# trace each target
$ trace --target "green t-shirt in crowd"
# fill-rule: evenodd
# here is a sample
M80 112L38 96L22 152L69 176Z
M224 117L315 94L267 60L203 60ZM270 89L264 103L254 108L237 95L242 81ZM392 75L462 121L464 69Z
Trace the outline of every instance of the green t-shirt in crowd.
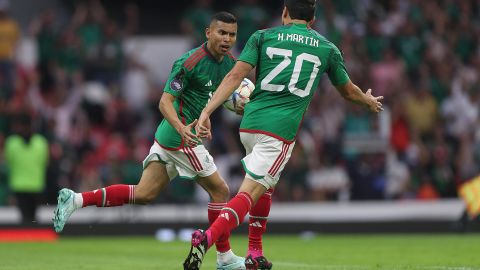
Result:
M211 19L214 13L213 9L206 7L208 8L194 8L187 10L183 16L183 20L190 24L192 28L193 34L192 32L193 43L194 47L199 46L204 41L205 35L205 30L210 24Z
M49 154L49 149L47 140L41 135L35 134L27 141L19 135L15 135L9 136L6 140L4 154L7 165L9 184L9 188L14 192L41 192L44 190L46 179L46 172L48 164Z

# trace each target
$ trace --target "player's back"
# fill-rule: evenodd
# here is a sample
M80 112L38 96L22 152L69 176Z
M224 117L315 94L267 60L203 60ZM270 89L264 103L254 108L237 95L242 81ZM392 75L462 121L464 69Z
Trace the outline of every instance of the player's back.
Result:
M287 141L294 140L304 114L318 85L322 73L327 72L334 85L347 83L348 79L340 52L335 46L316 31L311 29L304 24L291 24L283 26L258 31L252 36L239 60L252 64L257 67L257 75L256 88L251 97L251 101L246 107L240 131L253 132L257 131L273 135Z

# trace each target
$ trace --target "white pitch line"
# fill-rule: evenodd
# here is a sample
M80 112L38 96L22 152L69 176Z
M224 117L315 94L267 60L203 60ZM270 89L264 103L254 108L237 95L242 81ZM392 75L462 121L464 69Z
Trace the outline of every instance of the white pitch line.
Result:
M372 268L370 266L348 265L320 265L300 263L290 262L275 262L274 265L279 266L288 267L294 269L301 268L324 270L368 270ZM446 266L391 266L384 265L389 269L387 270L404 269L407 267L408 269L421 270L480 270L480 268L476 268L460 266L456 267Z
M339 270L365 270L370 268L365 266L347 265L323 265L307 264L303 263L285 262L274 262L274 265L281 266L289 267L293 269L298 268L320 269Z
M466 267L462 266L457 267L439 266L425 266L424 269L428 269L445 270L479 270L479 268Z

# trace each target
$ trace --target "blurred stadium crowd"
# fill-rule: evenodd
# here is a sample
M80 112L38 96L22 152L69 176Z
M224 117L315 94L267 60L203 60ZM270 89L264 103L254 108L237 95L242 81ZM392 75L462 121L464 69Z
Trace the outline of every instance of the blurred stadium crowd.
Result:
M385 111L378 116L368 113L366 109L346 103L324 77L319 90L313 100L298 137L298 142L274 195L278 201L429 199L456 197L458 185L480 173L480 0L319 0L314 28L342 49L351 79L363 89L373 88L373 94L385 96ZM139 23L142 13L134 3L125 4L121 21L112 19L100 1L85 1L73 6L67 16L48 10L35 17L28 28L20 30L2 0L0 16L0 154L6 138L14 131L15 120L26 114L32 117L34 130L48 139L50 152L44 196L46 202L54 203L59 186L83 191L117 183L136 184L142 171L141 162L148 152L156 128L161 118L157 107L164 83L152 78L151 73L139 60L125 52L124 41L142 31ZM239 118L229 112L219 112L214 115L214 140L206 144L234 193L243 177L240 161L243 149L238 139ZM239 33L234 54L238 55L250 34L259 29L280 24L281 1L275 6L254 0L231 1L229 10L238 17ZM202 42L204 29L215 9L214 1L199 0L183 10L183 16L174 21L192 41L192 47ZM173 182L168 192L158 202L191 202L205 199L204 195L198 195L192 183L178 180ZM14 56L21 35L35 38L37 48L36 68L23 67ZM0 205L12 204L8 183L8 167L2 154L0 158Z

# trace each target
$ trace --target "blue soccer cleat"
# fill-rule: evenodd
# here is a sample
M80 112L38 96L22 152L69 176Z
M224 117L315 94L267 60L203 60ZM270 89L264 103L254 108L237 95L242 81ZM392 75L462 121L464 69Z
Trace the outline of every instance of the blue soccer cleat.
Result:
M234 255L232 256L234 257L231 263L227 264L221 264L217 262L217 270L245 270L245 259L246 258Z
M64 189L60 190L57 200L58 202L57 206L54 212L53 222L55 231L59 233L64 229L65 224L71 215L77 208L75 207L74 200L75 194L72 190L64 188Z

